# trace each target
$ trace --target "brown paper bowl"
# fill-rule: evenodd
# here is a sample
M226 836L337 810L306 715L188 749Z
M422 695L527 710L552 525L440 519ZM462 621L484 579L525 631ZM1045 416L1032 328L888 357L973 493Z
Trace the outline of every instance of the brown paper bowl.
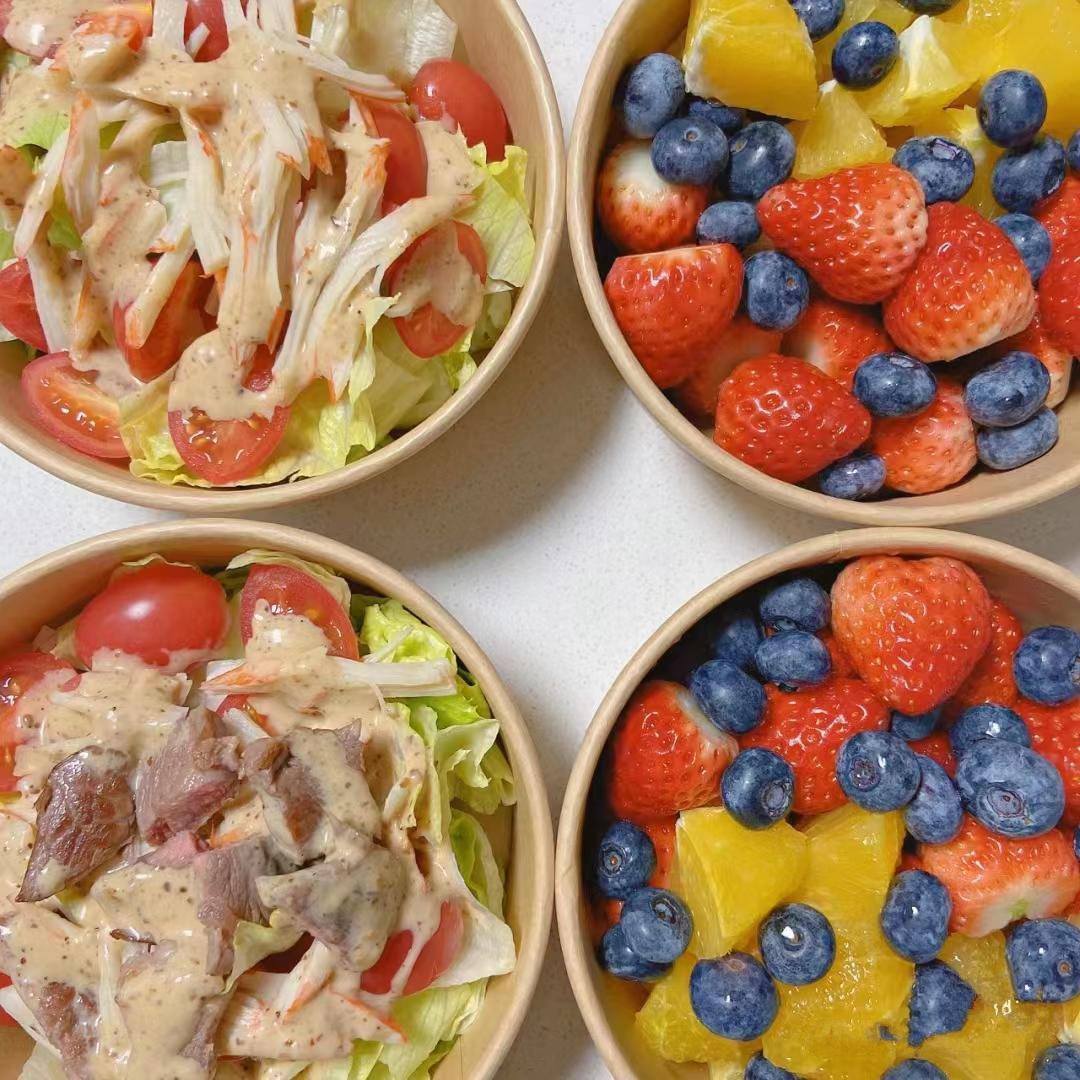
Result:
M1080 484L1080 393L1074 392L1058 410L1061 430L1060 442L1049 454L1021 469L999 475L982 469L958 486L926 496L897 496L868 504L842 500L769 477L722 450L707 433L698 429L653 383L630 350L608 305L597 263L594 215L596 178L610 134L616 83L629 64L652 52L666 49L685 32L691 0L625 0L607 29L595 55L580 96L570 147L568 173L568 221L572 254L586 305L604 346L637 398L675 441L706 466L764 498L804 512L865 525L947 525L1004 515L1044 502Z
M959 533L918 529L870 529L823 536L796 544L752 562L712 584L670 617L630 660L602 702L583 740L569 781L560 816L556 862L556 902L560 940L571 985L587 1027L611 1073L622 1080L670 1080L707 1077L705 1065L673 1065L656 1056L637 1035L633 1021L640 999L633 988L604 973L597 962L591 940L582 864L582 851L588 803L598 764L610 734L629 698L666 653L706 615L746 590L781 573L870 554L947 555L966 561L981 575L993 595L1003 600L1027 627L1045 624L1077 625L1080 621L1080 580L1054 564L999 542Z
M112 570L121 562L153 553L207 567L220 567L239 552L252 548L279 550L328 566L365 591L400 599L411 611L445 637L483 689L502 725L501 739L516 778L518 801L511 815L506 917L514 932L518 955L514 972L491 980L480 1015L433 1074L440 1080L491 1080L520 1030L540 972L551 925L553 862L551 818L544 783L529 732L507 689L481 649L454 618L422 589L384 563L339 543L295 529L246 521L199 520L126 529L71 546L33 563L0 582L0 600L5 616L0 632L0 653L33 637L42 624L55 624L74 613L105 584ZM30 1049L30 1040L18 1029L0 1028L0 1080L15 1080Z
M101 495L157 509L199 514L242 513L319 498L371 479L412 456L454 426L491 386L521 346L550 286L561 239L564 215L564 142L559 107L547 67L533 33L515 0L440 0L441 5L459 25L459 53L489 81L504 103L516 141L530 152L528 186L537 245L535 260L528 280L516 297L512 319L469 383L427 420L367 457L324 476L262 487L207 489L168 485L131 476L126 462L107 462L84 456L48 436L33 422L20 392L21 350L0 348L0 442L32 463L66 481Z

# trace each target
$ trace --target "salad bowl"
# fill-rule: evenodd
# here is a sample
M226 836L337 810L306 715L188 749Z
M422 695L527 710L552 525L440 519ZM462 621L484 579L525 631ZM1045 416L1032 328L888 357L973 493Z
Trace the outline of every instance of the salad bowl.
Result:
M530 735L507 690L483 652L451 615L407 578L372 557L300 530L251 522L198 520L136 528L101 536L40 559L5 579L0 586L9 616L0 635L0 651L7 651L33 638L39 627L65 619L103 588L118 565L156 555L196 566L219 569L248 548L270 551L328 568L365 595L394 598L447 642L483 690L500 725L500 740L515 779L516 801L511 812L501 811L483 821L495 853L505 867L505 919L513 933L517 959L511 972L491 979L475 1019L431 1074L445 1080L486 1080L494 1075L522 1025L538 977L549 934L552 902L552 834L546 794ZM15 1080L33 1045L20 1029L0 1025L0 1080Z

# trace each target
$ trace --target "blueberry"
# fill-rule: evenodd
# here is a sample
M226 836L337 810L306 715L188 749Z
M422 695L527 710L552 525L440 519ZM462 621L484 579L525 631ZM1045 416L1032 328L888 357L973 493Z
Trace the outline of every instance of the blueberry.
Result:
M759 1051L747 1064L744 1074L744 1080L800 1080L795 1075L770 1063Z
M881 929L890 946L900 955L919 964L926 964L938 955L949 933L949 922L952 912L952 902L948 891L938 878L921 870L910 870L898 874L891 883L880 916Z
M636 891L624 903L619 921L631 949L640 957L654 964L670 964L683 954L689 944L693 928L692 916L683 901L667 890L646 887Z
M774 752L761 748L750 748L740 752L728 766L721 777L721 792L725 807L740 824L749 829L765 829L785 818L791 807L794 793L794 774L789 764Z
M1080 1047L1067 1044L1059 1044L1044 1051L1036 1061L1032 1076L1034 1080L1080 1080Z
M1074 853L1076 854L1078 859L1080 859L1080 825L1074 830L1073 839Z
M617 924L607 931L602 938L599 950L599 960L604 970L621 979L639 982L653 981L663 977L670 969L670 965L650 963L639 956L630 948L621 925Z
M707 208L698 220L697 231L698 242L704 244L729 243L741 249L759 240L761 230L754 205L748 202L728 201L715 203Z
M635 825L627 821L618 821L607 830L601 841L598 854L596 878L599 889L607 897L624 901L635 891L645 886L655 869L656 862L654 845L647 834Z
M1029 147L1008 151L997 160L992 173L992 186L994 197L1007 210L1027 213L1041 200L1053 194L1062 184L1065 174L1065 151L1061 142L1049 135L1039 139Z
M995 222L1009 238L1022 258L1033 281L1037 284L1048 264L1052 254L1052 242L1049 234L1044 226L1034 218L1026 214L1010 213L996 218Z
M785 330L797 323L809 304L809 283L805 272L789 257L775 251L764 251L751 256L745 263L745 299L747 314L754 324L764 329Z
M938 762L924 755L917 755L920 768L921 780L915 796L904 810L904 820L907 831L916 840L922 843L937 844L950 842L958 834L964 819L962 803L958 790L946 771Z
M744 734L759 726L765 715L766 699L762 685L740 668L729 662L720 660L711 660L692 671L687 684L706 716L720 729L736 734Z
M834 963L836 952L836 938L830 922L821 912L805 904L792 903L775 909L762 923L759 929L759 944L764 968L776 981L795 986L807 985L822 979Z
M1080 634L1070 629L1059 626L1044 626L1031 631L1022 641L1014 657L1013 670L1016 681L1022 695L1030 700L1047 705L1061 704L1074 699L1080 692Z
M925 409L935 398L937 381L929 366L901 352L874 353L861 362L856 370L853 385L853 392L872 414L882 417L895 417L912 415Z
M1068 165L1075 172L1080 172L1080 130L1076 130L1068 141L1066 152Z
M866 499L878 493L884 485L886 473L884 461L879 457L870 453L856 452L829 465L819 474L818 483L820 490L831 497L852 500Z
M1064 919L1037 919L1018 924L1010 935L1007 944L1007 959L1014 991L1019 1001L1057 1003L1071 1000L1080 994L1080 930Z
M933 15L940 14L955 6L958 0L900 0L903 6L919 15Z
M750 123L737 134L730 144L730 171L728 181L729 194L734 198L756 201L772 187L788 179L794 166L795 154L795 139L785 127L775 121L763 120Z
M1034 139L1045 120L1047 111L1047 97L1041 82L1030 72L1011 69L996 73L985 84L980 94L977 111L979 122L990 141L1004 148L1025 147Z
M850 800L865 809L880 812L886 812L898 809L909 803L916 793L921 777L918 758L905 741L888 732L858 732L844 743L837 758L836 775L841 787Z
M882 1076L882 1080L948 1080L947 1075L935 1065L923 1059L912 1058L904 1061L888 1069ZM902 0L909 7L913 0Z
M1058 441L1059 427L1057 415L1052 409L1043 408L1022 424L1010 428L988 429L979 432L976 438L976 445L980 461L989 468L998 471L1006 471L1021 467L1041 457L1051 450Z
M844 14L845 0L789 0L796 13L804 24L812 40L816 41L826 36L836 29Z
M909 715L895 711L891 712L890 727L892 733L909 742L925 738L934 732L940 719L941 711L940 707L921 714Z
M908 1044L913 1047L919 1047L930 1037L962 1030L976 998L975 990L950 967L944 963L936 960L916 966L913 986L909 1001Z
M977 740L986 738L1003 739L1025 747L1031 747L1030 735L1023 720L1015 711L1007 707L991 703L987 703L968 708L958 717L949 733L950 742L957 757L963 756Z
M965 405L973 421L986 427L1013 427L1029 419L1043 406L1050 389L1050 375L1045 366L1033 354L1023 351L1014 351L979 371L968 380L964 396Z
M966 148L950 140L936 136L909 139L893 155L893 163L911 173L919 182L923 190L927 205L943 201L958 202L972 187L975 176L974 158Z
M732 135L742 127L746 119L746 109L730 107L718 101L693 98L689 106L689 116L696 118L705 119L716 125L727 135Z
M654 137L651 154L654 167L659 175L673 184L685 184L711 187L718 182L727 167L729 156L727 136L712 122L701 118L686 117L670 121Z
M834 77L843 86L858 89L868 88L880 82L889 72L895 64L899 54L899 40L894 30L885 24L877 21L859 22L847 29L834 46L831 63Z
M740 1041L751 1041L759 1037L771 1026L778 1009L778 995L772 980L758 961L748 954L736 951L719 958L698 961L691 974L690 985L691 1004L696 1017L707 1029L719 1036Z
M717 659L725 660L748 672L756 672L755 652L763 637L762 629L753 616L747 612L725 608L720 614L716 629L712 632L710 643L713 656Z
M831 615L831 607L828 593L812 579L804 577L791 580L775 587L765 594L759 605L759 614L766 629L776 631L799 629L813 633L828 627Z
M617 104L625 128L630 135L642 139L651 138L679 112L686 95L685 81L682 67L677 58L666 53L656 53L644 58L630 70L620 89Z
M966 750L957 767L956 782L966 810L989 829L1006 837L1017 838L1041 835L1058 824L1064 812L1065 794L1062 776L1048 760L1030 749L1002 739L979 739Z
M825 644L812 634L798 630L788 630L764 639L758 647L756 654L756 664L764 680L775 683L783 689L792 690L821 683L829 676L831 669L831 657Z

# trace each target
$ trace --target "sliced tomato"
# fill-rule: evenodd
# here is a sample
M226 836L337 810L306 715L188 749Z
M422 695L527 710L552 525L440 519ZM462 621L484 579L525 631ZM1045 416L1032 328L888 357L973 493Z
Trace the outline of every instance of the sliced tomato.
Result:
M246 643L251 638L253 621L258 603L265 600L272 614L302 615L316 625L328 639L330 655L359 660L359 642L348 613L331 593L318 580L297 568L283 565L257 564L251 569L241 594L240 612L242 640Z
M65 671L74 676L76 672L70 664L48 653L31 650L27 650L0 657L0 793L15 791L14 761L15 749L23 740L17 726L18 702L25 693L35 685L50 671Z
M145 38L150 33L152 21L152 7L150 3L116 3L98 9L88 11L79 17L75 32L79 34L108 36L124 41L132 52L139 52Z
M438 356L450 350L470 329L457 325L431 303L427 303L409 315L394 319L395 326L406 347L418 357L427 358ZM396 293L409 267L431 253L431 247L436 241L436 234L434 230L417 239L391 266L386 277L387 289L390 294ZM479 236L473 228L460 222L454 222L459 251L469 263L482 284L486 282L487 272L486 252Z
M452 901L444 901L440 910L440 922L435 932L419 951L403 988L403 996L417 993L429 986L450 967L459 951L464 931L464 921L460 906ZM361 989L368 993L379 995L390 993L394 980L413 945L413 932L405 929L390 936L378 961L361 975Z
M456 122L470 146L485 143L488 162L502 161L506 155L506 146L510 138L509 124L501 102L492 88L479 73L461 62L449 59L437 59L424 64L417 73L409 92L410 99L423 118L442 121L446 117Z
M154 666L171 666L178 655L191 654L191 663L208 657L224 640L228 629L229 617L225 593L220 583L197 568L160 562L153 562L116 576L77 616L75 626L75 650L80 660L88 667L96 651L104 648L137 657Z
M426 148L416 126L400 111L384 103L372 101L366 103L379 136L390 143L387 165L387 177L383 202L384 213L395 207L403 205L413 198L423 197L427 193L428 163Z
M46 432L62 442L89 456L107 459L125 459L129 456L119 433L119 411L116 401L97 387L89 373L79 371L71 363L68 353L60 352L40 356L26 365L21 374L22 389L36 421Z
M40 352L48 352L48 347L38 312L28 262L21 258L0 271L0 324L11 333Z
M18 1023L13 1019L0 1007L0 1027L19 1027ZM0 972L0 989L10 986L12 982L11 978Z
M185 41L199 25L205 25L209 33L205 41L193 58L198 61L213 61L228 49L229 37L221 0L188 0L185 17L184 34Z
M219 716L224 716L229 710L237 710L246 714L249 719L269 734L273 735L278 733L273 731L267 717L260 713L252 706L249 696L244 694L229 694L222 701L216 710Z

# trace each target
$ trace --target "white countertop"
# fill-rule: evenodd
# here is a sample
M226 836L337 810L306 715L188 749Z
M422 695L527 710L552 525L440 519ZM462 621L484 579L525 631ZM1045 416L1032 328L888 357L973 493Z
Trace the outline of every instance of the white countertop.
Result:
M318 532L372 553L416 579L458 616L492 658L524 710L540 753L555 816L580 738L605 691L630 655L670 613L706 585L752 558L835 527L831 523L767 504L711 473L671 442L626 388L598 341L581 302L568 252L564 250L553 290L528 342L493 389L449 435L390 474L330 500L264 516L271 520ZM0 575L61 546L98 533L167 516L94 496L64 484L0 447L6 509L0 517ZM592 1048L568 988L554 932L548 962L529 1020L501 1074L509 1080L581 1080L609 1075ZM518 0L531 20L553 74L568 132L591 53L619 0ZM1075 495L974 531L1014 544L1080 572L1080 498Z

